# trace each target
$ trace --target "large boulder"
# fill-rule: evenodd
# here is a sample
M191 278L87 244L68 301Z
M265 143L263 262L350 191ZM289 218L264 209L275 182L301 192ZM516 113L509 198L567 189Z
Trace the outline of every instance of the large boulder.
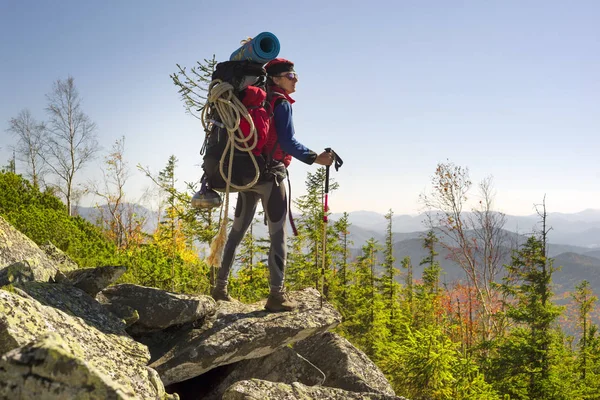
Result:
M53 281L57 275L61 274L60 270L54 263L33 241L10 225L4 218L0 217L0 287L10 283L8 267L19 262L22 268L29 271L27 274L18 276L30 275L29 280L46 281Z
M64 273L67 282L69 282L74 286L82 290L94 298L99 292L118 280L121 275L126 272L126 267L122 266L101 266L103 267L91 268L87 268L68 271ZM63 282L63 280L58 281Z
M178 392L183 398L201 398L205 400L220 400L227 388L239 381L254 379L259 379L274 382L281 382L290 384L296 382L309 386L321 385L325 379L323 373L305 359L297 354L292 348L285 346L269 355L261 358L250 359L214 369L198 377L166 387L168 391Z
M274 399L297 400L317 399L322 400L406 400L405 398L392 395L387 395L379 393L357 392L346 391L341 389L319 386L308 387L300 383L294 383L290 384L270 382L264 380L252 379L238 382L230 387L224 394L222 398L224 400Z
M43 305L36 301L5 290L0 290L0 354L2 354L35 341L50 333L54 332L62 338L65 345L91 368L99 374L108 376L127 393L134 393L138 398L158 399L163 388L161 381L156 380L154 375L146 366L150 358L147 347L133 340L125 334L118 334L111 332L112 328L100 329L88 323L81 318L73 316L53 307ZM87 295L79 290L82 297ZM71 310L76 309L70 306Z
M319 292L312 288L297 292L293 292L289 295L299 304L298 310L293 312L269 313L264 310L264 302L248 305L236 302L219 302L217 312L208 318L200 328L188 328L169 336L162 343L154 341L151 350L154 362L150 365L157 370L166 385L196 377L218 366L225 365L247 359L263 357L274 352L279 348L333 328L341 322L341 316L327 301L322 304Z
M139 319L128 330L135 334L140 334L165 329L174 325L179 325L200 320L215 312L216 302L209 296L195 296L173 293L153 288L130 284L121 284L109 287L100 292L97 297L99 302L107 304L127 306L138 311Z
M82 348L75 342L68 343L59 335L55 333L48 333L36 341L8 352L0 358L0 398L5 399L94 399L114 399L133 400L137 398L135 392L129 387L123 386L116 382L108 375L104 374L84 360Z
M373 362L360 350L355 347L346 339L332 332L326 332L322 334L312 336L294 345L294 350L311 362L327 376L323 385L355 392L377 392L389 395L396 394L385 376Z
M43 305L52 307L72 316L80 318L88 325L94 327L100 331L107 333L118 335L127 335L125 328L126 326L123 320L111 313L103 306L86 293L79 289L67 284L63 284L40 282L26 282L15 287Z

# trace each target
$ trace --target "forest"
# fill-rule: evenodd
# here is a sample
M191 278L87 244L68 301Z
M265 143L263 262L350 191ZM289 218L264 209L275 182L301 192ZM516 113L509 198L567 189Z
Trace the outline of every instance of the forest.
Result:
M544 225L545 209L540 207L542 230L510 250L510 263L502 264L501 214L491 212L491 197L468 220L462 211L469 183L467 170L449 163L438 165L431 194L422 200L437 207L431 230L421 238L428 256L418 261L393 252L392 209L386 216L388 223L386 241L366 240L358 257L350 253L348 214L323 226L324 167L306 176L306 194L294 200L298 235L289 237L286 287L291 291L314 286L343 314L343 323L335 330L365 352L384 372L398 394L413 399L596 399L600 392L600 339L597 326L590 317L597 301L587 281L580 282L570 300L575 334L566 334L560 321L566 314L566 307L557 305L552 293L552 276L556 268L546 254L547 229ZM201 211L190 207L191 189L176 189L177 160L173 155L156 176L148 176L162 193L159 224L151 233L145 230L147 216L136 214L134 206L128 203L122 185L105 185L104 206L99 208L94 224L70 212L50 184L44 190L6 166L0 175L0 215L38 244L52 242L82 266L125 265L128 269L120 281L182 293L209 294L213 273L198 247L209 244L218 226L218 212ZM268 296L268 271L265 262L269 241L255 236L250 228L238 251L235 272L231 279L231 295L248 304ZM443 246L464 271L466 279L443 284L436 246ZM117 176L121 170L113 167L123 161L116 142L113 151L106 159L107 169ZM401 260L401 270L394 267L396 258ZM490 193L488 181L479 186ZM334 192L339 184L331 182L329 189ZM412 278L420 269L422 279Z

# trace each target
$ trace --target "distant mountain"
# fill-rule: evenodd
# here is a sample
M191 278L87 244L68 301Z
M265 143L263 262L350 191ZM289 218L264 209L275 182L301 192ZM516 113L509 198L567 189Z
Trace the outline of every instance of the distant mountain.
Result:
M600 249L596 250L588 251L582 254L592 257L594 257L600 259Z
M570 252L566 252L558 255L554 258L554 267L562 267L553 274L553 281L556 287L555 292L556 294L574 291L576 285L580 284L583 280L587 280L596 293L599 293L600 287L600 259L583 254L579 254Z
M600 210L586 210L580 213L572 214L551 213L548 217L548 224L552 229L549 234L548 254L554 259L554 267L562 267L554 273L555 293L560 296L573 291L575 286L583 280L588 280L595 292L600 293L600 249L590 249L600 244ZM412 216L406 215L393 216L392 224L393 230L395 266L401 270L402 258L409 256L412 262L415 279L420 279L424 267L418 264L427 256L422 239L427 229L423 223L425 215ZM351 255L353 259L359 255L362 247L368 239L373 238L383 245L387 223L383 214L368 211L349 212L351 251ZM504 247L505 256L501 263L506 264L510 263L510 249L514 243L524 243L529 235L535 230L539 220L537 215L529 216L506 216L507 220L505 227L506 241ZM443 268L442 282L452 282L465 279L465 273L459 265L449 259L448 251L437 243L438 260ZM148 222L145 228L148 232L155 229L158 219L157 213L139 205L128 205L135 214L146 217ZM84 218L94 223L99 215L98 209L94 207L79 207L77 212ZM268 237L268 231L261 218L254 226L254 233L259 237ZM333 214L330 218L331 223L340 218L342 214ZM383 261L383 253L379 252L380 262ZM288 223L288 234L292 235L291 229ZM400 275L399 280L405 279Z
M385 235L385 230L387 225L387 221L384 215L370 211L357 211L349 213L349 221L352 225L357 226L377 232L382 236ZM392 218L392 228L394 232L409 232L422 231L426 229L426 225L423 223L424 215L411 216L409 215L397 215ZM335 213L330 216L330 220L337 220L343 216L339 213Z
M144 231L147 232L154 232L158 224L158 216L157 212L152 211L138 204L127 203L123 203L123 208L126 212L130 212L141 218L145 218ZM101 209L104 209L108 214L108 209L106 205L103 205L98 207L76 207L75 213L90 222L96 224L101 214Z
M575 214L549 213L547 219L547 225L550 229L549 238L551 242L591 249L600 247L600 210L593 210L589 209ZM377 241L384 237L387 223L383 214L370 211L349 212L349 220L351 228L360 228L368 231ZM426 218L425 213L416 216L404 215L394 216L392 220L392 229L395 234L420 232L425 231L427 227L424 222ZM506 222L504 229L526 235L540 230L540 218L536 214L527 216L516 216L506 215ZM330 216L333 221L340 218L342 214L337 213ZM364 237L357 229L357 240ZM469 213L464 213L467 218Z

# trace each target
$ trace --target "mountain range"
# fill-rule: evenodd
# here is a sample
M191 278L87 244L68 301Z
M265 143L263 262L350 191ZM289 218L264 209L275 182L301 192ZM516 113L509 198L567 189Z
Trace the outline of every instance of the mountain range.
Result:
M547 217L547 225L550 229L548 236L548 255L554 259L554 266L559 268L554 275L555 293L559 295L573 291L575 286L584 279L589 281L596 293L600 293L600 210L589 209L575 214L549 213ZM419 280L423 268L418 264L427 255L422 240L427 230L425 223L425 214L415 216L399 215L392 217L393 244L395 265L399 270L403 257L410 256L413 265L415 278ZM349 239L352 257L359 255L362 247L368 239L373 238L381 244L385 242L387 222L383 214L370 211L349 212ZM540 230L539 223L540 219L538 215L520 216L506 215L506 223L504 227L504 233L506 237L504 263L510 263L510 243L523 243L532 232ZM436 249L439 254L438 259L444 271L442 282L449 282L464 279L464 273L459 265L449 259L447 251L439 244ZM151 211L139 205L133 205L132 209L138 215L147 216L146 231L153 231L158 220L156 212ZM84 218L94 222L98 214L98 209L80 207L77 213ZM267 228L261 221L254 225L254 234L259 237L267 237ZM330 223L339 219L342 214L331 214Z

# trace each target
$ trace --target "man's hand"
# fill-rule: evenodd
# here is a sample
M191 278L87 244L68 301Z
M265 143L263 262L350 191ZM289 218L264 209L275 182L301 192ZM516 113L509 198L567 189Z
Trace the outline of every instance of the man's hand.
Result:
M329 152L325 151L320 154L319 154L315 160L315 163L321 165L326 166L330 166L334 161L334 156L332 152Z

